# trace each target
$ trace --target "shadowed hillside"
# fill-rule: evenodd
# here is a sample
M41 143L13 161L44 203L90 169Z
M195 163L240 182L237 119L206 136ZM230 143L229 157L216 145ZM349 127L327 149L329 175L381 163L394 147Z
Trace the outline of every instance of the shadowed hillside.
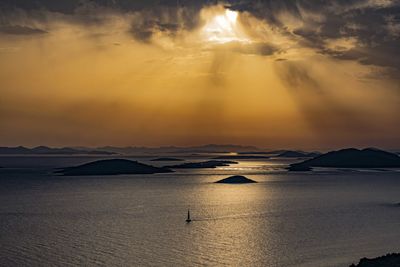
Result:
M400 254L396 253L392 253L394 254L388 254L385 256L380 257L372 259L364 258L363 257L357 265L353 264L349 266L352 267L399 267L400 265Z
M313 167L324 167L347 168L395 168L400 167L400 157L396 154L376 149L371 148L360 150L351 148L337 151L333 151L322 155L312 159L290 165L289 170L296 171L302 171L308 170Z

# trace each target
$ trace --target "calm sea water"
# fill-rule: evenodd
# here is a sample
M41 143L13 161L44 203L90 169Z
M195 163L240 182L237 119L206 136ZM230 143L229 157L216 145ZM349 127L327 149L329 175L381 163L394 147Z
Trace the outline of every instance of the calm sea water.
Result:
M175 173L158 175L129 175L110 177L59 177L52 174L53 168L95 160L93 158L49 157L1 157L0 166L8 167L0 170L0 266L72 266L77 265L98 266L337 266L347 266L365 256L373 257L400 250L400 206L393 205L400 202L400 171L364 171L322 170L311 173L289 173L281 169L288 162L278 161L241 161L240 165L212 170L183 170ZM238 173L260 182L255 184L241 185L213 184L218 180ZM194 221L188 225L184 222L189 207Z

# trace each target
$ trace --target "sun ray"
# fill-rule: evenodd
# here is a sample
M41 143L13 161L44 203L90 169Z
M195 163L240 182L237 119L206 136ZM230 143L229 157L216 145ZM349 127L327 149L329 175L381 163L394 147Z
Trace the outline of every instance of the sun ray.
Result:
M224 44L222 43L237 42L250 42L249 40L240 28L238 21L239 12L226 9L225 8L224 12L211 16L207 20L207 22L203 28L202 31L205 38L208 42L217 43Z

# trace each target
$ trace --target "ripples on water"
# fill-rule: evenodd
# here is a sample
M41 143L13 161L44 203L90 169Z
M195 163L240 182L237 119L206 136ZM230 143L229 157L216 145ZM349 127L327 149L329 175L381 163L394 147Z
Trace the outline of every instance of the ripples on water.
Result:
M321 171L314 173L294 174L282 170L283 162L245 162L231 167L214 170L183 170L178 173L144 176L90 177L56 177L51 175L51 168L80 161L70 158L41 164L40 169L0 169L0 239L0 266L64 266L83 265L126 266L346 266L364 256L376 256L400 249L400 208L392 204L400 202L400 172L377 172ZM241 174L260 182L256 184L240 185L212 184L230 174ZM189 224L185 223L187 208L191 210L193 222ZM24 167L29 167L29 160L25 158Z

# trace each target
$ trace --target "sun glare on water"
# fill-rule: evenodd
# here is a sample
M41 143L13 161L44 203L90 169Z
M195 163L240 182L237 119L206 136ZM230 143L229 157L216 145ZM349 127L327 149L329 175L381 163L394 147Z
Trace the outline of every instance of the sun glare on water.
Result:
M249 42L249 41L241 30L238 24L238 12L226 9L224 13L215 15L208 19L206 24L203 29L203 33L207 41L215 43L243 42Z

